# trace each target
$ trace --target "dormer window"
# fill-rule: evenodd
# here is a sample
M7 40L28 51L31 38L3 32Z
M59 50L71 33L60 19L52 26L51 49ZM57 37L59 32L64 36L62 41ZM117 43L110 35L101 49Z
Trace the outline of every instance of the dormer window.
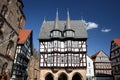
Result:
M75 33L73 30L68 30L64 31L64 37L74 37Z
M58 30L54 30L52 31L50 36L53 38L54 36L54 38L61 37L61 32Z

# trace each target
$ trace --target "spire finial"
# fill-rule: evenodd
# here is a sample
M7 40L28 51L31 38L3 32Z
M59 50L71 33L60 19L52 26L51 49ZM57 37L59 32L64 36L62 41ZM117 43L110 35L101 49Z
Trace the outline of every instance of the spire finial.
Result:
M58 9L57 7L56 16L58 16Z
M69 8L67 8L67 15L69 18Z
M81 20L83 21L83 16L81 16Z
M67 29L70 29L70 20L69 9L67 7Z
M43 23L47 22L46 21L45 16L44 19Z
M58 29L58 23L59 19L58 14L58 9L57 7L56 15L55 24L54 28L57 29Z
M84 22L83 15L82 14L84 13L81 13L81 21Z

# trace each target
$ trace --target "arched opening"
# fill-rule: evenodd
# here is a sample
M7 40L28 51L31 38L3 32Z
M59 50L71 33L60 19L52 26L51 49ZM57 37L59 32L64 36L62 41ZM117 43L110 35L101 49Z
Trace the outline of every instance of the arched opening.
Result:
M3 62L2 61L0 58L0 70L1 72Z
M8 45L7 46L6 52L6 56L10 57L11 55L11 51L14 46L14 42L11 40L10 40Z
M62 73L58 78L58 80L67 80L67 75L64 73Z
M4 38L3 34L4 30L3 26L4 24L4 22L2 18L0 18L0 40L3 40Z
M50 73L46 75L45 80L53 80L53 75Z
M74 74L74 76L72 78L72 80L82 80L81 75L78 73Z
M7 61L6 64L5 62L2 68L2 73L1 71L2 74L5 73L8 65Z

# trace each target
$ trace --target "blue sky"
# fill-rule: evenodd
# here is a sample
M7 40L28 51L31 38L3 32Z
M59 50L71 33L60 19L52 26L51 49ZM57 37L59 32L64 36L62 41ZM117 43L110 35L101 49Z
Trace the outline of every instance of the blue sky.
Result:
M59 12L59 19L62 20L66 20L67 14L67 8L69 8L70 16L71 20L80 20L82 15L82 17L87 26L88 38L87 42L88 48L88 55L92 56L91 55L101 50L102 50L108 54L109 56L110 50L110 44L112 39L116 38L120 38L120 33L119 35L120 29L120 0L23 0L24 6L24 13L26 17L26 20L25 29L32 29L33 31L33 40L34 46L38 51L39 47L39 44L38 37L41 25L45 16L46 20L55 20L56 9L58 8Z

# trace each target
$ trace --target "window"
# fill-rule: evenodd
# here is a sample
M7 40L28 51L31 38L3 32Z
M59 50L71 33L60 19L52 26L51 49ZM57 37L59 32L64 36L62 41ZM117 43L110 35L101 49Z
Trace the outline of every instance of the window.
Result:
M8 64L9 63L5 62L2 68L2 73L5 73L7 69Z
M54 47L57 47L57 41L54 41Z
M53 55L52 54L48 54L47 64L48 63L49 64L53 64Z
M78 41L72 41L72 46L75 48L79 47L78 46Z
M4 23L3 19L0 18L0 30L2 28Z
M58 63L63 64L67 63L67 55L63 54L62 53L58 59Z
M54 37L58 37L58 31L54 31Z
M72 41L68 40L68 47L71 47L71 42Z
M15 35L15 33L16 32L12 31L10 33L9 39L13 39Z
M3 5L1 12L1 13L4 17L6 13L8 9L7 10L7 6Z
M72 63L75 64L79 64L79 60L80 62L79 58L79 54L76 54L72 56Z
M90 68L90 63L88 63L88 64Z
M6 54L8 56L12 55L11 54L11 50L14 45L14 42L13 41L9 41L9 43L7 47Z
M2 18L0 18L0 40L3 40L4 36L3 35L4 30L3 27L4 22Z

